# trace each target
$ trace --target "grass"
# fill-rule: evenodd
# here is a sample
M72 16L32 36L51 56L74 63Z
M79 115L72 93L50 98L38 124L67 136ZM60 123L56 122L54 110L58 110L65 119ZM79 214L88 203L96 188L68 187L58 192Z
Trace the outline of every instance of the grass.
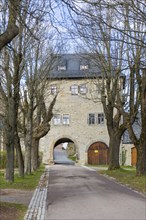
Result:
M9 183L5 181L4 175L4 171L1 171L0 174L0 189L17 189L30 190L34 190L38 184L39 181L41 176L44 171L44 167L39 168L37 171L34 172L30 175L25 175L24 178L18 176L20 175L16 174L15 173L15 178L14 183Z
M73 156L68 156L68 158L74 161L76 161L77 157L76 159L76 156L72 155Z
M11 219L15 217L16 218L18 219L16 220L23 220L24 218L24 216L27 210L27 207L23 205L19 204L11 203L0 202L0 212L1 210L0 214L2 218L3 216L3 219Z
M111 170L113 171L108 170L100 171L101 174L107 175L112 177L116 179L116 181L117 181L123 184L127 185L131 188L140 192L145 193L146 193L146 176L136 176L136 170L134 168L130 167L123 167L117 170Z

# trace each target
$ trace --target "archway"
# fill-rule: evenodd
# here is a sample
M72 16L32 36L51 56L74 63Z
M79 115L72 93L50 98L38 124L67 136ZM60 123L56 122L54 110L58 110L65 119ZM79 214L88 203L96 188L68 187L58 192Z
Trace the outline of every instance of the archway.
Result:
M73 165L76 161L77 157L76 159L76 148L75 144L71 139L67 138L60 138L59 141L58 139L54 145L53 154L53 159L55 164L68 164Z
M93 143L89 148L88 151L88 164L101 165L107 165L108 163L108 159L109 149L105 143L101 142L97 142Z

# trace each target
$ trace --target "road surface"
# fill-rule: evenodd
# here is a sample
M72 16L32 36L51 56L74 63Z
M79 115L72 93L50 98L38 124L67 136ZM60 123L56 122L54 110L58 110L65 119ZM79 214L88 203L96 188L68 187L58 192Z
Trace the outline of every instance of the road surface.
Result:
M54 160L55 164L63 164L74 165L75 163L75 162L71 160L68 158L67 159L67 155L66 150L62 150L61 148L55 148L54 151Z
M89 170L79 166L54 165L50 167L49 182L48 194L47 205L47 209L45 215L45 220L73 220L84 219L88 220L92 219L109 220L146 220L146 198L135 192L126 188L126 187L120 185L107 178L100 175L95 171Z

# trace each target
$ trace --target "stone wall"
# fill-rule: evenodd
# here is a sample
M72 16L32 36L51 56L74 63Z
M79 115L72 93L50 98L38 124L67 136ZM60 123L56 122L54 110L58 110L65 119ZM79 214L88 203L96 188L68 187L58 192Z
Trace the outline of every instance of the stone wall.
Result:
M73 80L60 80L51 82L52 85L56 85L59 92L53 113L62 115L65 114L70 114L70 121L69 125L54 125L53 118L51 122L51 128L49 132L45 137L41 139L40 144L41 149L43 152L43 163L47 164L53 161L53 152L55 144L58 140L66 138L71 140L75 145L77 153L79 157L79 163L83 164L87 163L87 151L91 144L98 141L102 141L108 145L109 141L106 125L106 121L102 124L98 124L88 125L88 113L103 113L103 108L101 103L99 97L94 97L97 93L94 81L82 79ZM76 95L71 95L70 86L74 84L81 85L86 83L87 89L87 94L83 95L80 94ZM51 99L52 99L53 95L49 95L50 84L48 86L46 96L46 102L49 105ZM97 102L93 102L93 98L95 101Z

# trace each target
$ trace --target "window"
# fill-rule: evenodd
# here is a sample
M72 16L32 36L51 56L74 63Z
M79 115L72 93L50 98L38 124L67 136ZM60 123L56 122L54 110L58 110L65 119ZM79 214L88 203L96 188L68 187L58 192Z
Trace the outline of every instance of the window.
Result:
M57 93L57 89L56 85L52 85L51 88L51 94L56 94Z
M104 122L104 114L103 113L99 113L98 116L98 124L103 124Z
M102 113L96 114L98 113L89 113L88 116L88 123L89 125L98 124L103 124L104 122L104 114Z
M88 70L88 65L80 65L80 70Z
M86 85L81 85L79 88L80 95L81 94L86 94L87 93L87 89Z
M63 59L60 59L58 62L58 71L65 71L67 68L67 60Z
M61 123L61 115L59 114L55 114L53 118L54 124L55 125L60 125Z
M70 88L72 96L73 95L77 95L78 93L78 85L72 85Z
M70 123L70 119L69 114L63 114L62 121L63 124L65 125L69 125Z
M66 66L58 66L58 71L65 71L66 70Z
M95 114L94 113L90 113L88 116L88 124L91 125L91 124L95 124L96 122Z

